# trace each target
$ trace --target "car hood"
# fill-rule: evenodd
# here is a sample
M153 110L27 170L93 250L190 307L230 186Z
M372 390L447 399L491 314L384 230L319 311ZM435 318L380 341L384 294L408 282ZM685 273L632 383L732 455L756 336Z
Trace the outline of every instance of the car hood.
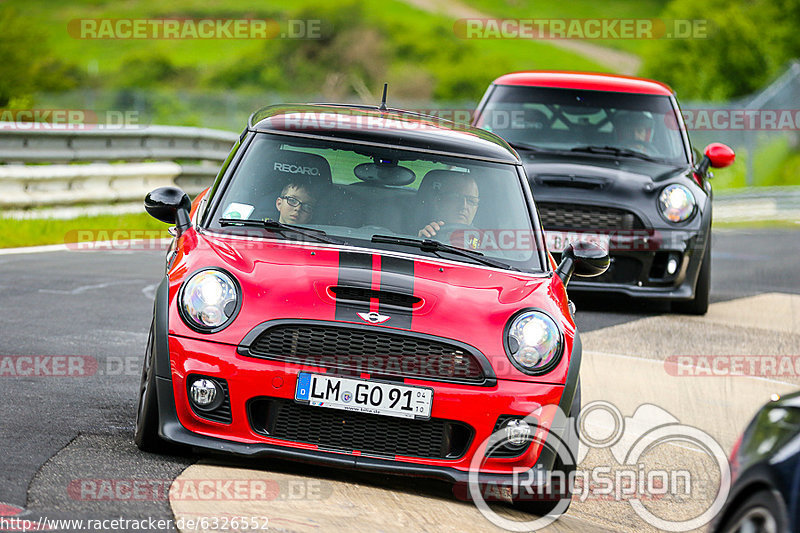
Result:
M563 202L592 205L601 205L634 211L648 228L664 226L655 208L658 194L665 184L678 181L693 189L701 210L705 210L706 194L691 177L690 166L681 167L631 159L617 159L594 157L544 155L530 152L524 159L524 165L536 202Z
M267 321L289 319L346 322L362 325L371 324L369 312L377 313L375 328L409 331L451 339L471 345L490 358L507 362L504 345L504 330L509 319L522 308L538 308L548 313L561 325L566 341L565 347L570 353L575 332L563 285L557 276L504 271L472 264L438 260L409 254L263 239L242 240L197 234L192 230L193 246L184 247L170 271L170 333L237 345L257 325ZM188 328L178 316L176 302L179 287L188 274L211 265L224 269L237 278L243 295L241 309L233 323L218 333L203 336ZM541 381L564 382L566 366L561 373L558 368ZM508 374L518 378L523 375L511 367Z

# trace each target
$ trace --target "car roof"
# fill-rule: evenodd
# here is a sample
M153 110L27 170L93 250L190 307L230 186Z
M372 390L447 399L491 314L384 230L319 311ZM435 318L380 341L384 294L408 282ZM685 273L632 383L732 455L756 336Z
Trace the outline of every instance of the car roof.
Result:
M396 109L381 110L375 107L332 104L295 104L269 106L252 113L247 128L252 131L316 137L332 140L370 144L504 163L521 164L518 155L502 138L488 131L448 121L437 117Z
M629 93L661 95L670 96L674 94L673 90L665 84L653 80L619 75L584 72L556 71L525 71L506 74L493 81L494 85L501 85L524 86L590 90Z

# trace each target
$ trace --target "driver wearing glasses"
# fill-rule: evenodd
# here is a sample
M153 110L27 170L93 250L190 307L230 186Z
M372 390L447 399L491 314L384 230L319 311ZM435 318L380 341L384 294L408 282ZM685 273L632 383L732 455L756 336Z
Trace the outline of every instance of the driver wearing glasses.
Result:
M288 183L282 190L280 195L276 200L276 207L279 212L279 223L298 225L310 222L316 202L310 184L300 181Z
M434 200L434 211L437 217L418 232L418 237L432 238L440 231L448 225L459 224L465 226L471 226L479 206L480 199L478 186L472 177L467 176L459 179L444 180Z

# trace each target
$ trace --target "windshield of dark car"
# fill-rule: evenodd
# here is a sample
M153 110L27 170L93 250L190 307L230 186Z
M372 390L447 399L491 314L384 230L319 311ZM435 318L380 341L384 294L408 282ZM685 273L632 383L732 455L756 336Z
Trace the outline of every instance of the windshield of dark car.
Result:
M511 143L543 150L584 152L584 147L609 147L641 153L650 158L677 165L685 164L687 160L683 139L670 98L660 95L621 93L602 91L513 86L495 86L479 119L478 126L501 136Z
M534 232L522 185L523 180L518 166L391 148L259 133L250 145L230 180L223 187L219 201L211 200L215 210L206 219L209 229L220 232L237 233L273 238L302 239L302 235L292 231L262 230L231 224L230 219L273 220L286 224L324 231L326 235L354 246L389 249L428 256L435 253L408 246L371 242L374 235L427 238L422 231L433 222L440 226L433 239L449 245L476 251L522 270L542 270ZM450 260L474 262L471 258L444 252L434 252Z

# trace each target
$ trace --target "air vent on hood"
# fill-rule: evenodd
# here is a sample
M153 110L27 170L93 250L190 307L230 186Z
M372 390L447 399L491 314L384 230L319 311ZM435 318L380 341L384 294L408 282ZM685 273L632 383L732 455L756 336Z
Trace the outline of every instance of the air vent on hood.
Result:
M337 301L342 302L355 302L368 304L372 298L377 299L384 308L389 307L394 307L407 309L416 307L423 302L421 298L412 295L388 291L369 289L365 288L339 285L330 287L331 292L335 294Z
M534 184L555 187L568 187L586 189L602 189L607 186L610 181L608 178L600 177L594 177L570 175L561 175L541 174L534 177Z

